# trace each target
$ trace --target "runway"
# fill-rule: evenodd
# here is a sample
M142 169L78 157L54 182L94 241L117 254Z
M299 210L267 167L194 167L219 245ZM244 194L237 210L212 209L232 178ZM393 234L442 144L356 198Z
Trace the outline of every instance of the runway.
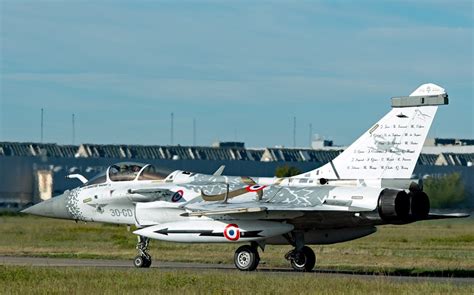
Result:
M131 260L92 259L56 258L34 257L0 256L0 265L32 266L55 267L88 267L113 268L134 269ZM474 284L474 278L470 277L442 277L420 276L403 276L389 275L367 274L357 274L341 271L315 269L317 270L306 274L318 276L351 277L351 278L371 280L378 279L386 279L395 281L410 282L424 281L433 282L446 282L456 284ZM237 272L236 268L230 264L213 264L195 263L173 262L154 261L151 267L153 269L159 269L164 271L181 270L200 271L204 270L211 271L220 271ZM257 270L258 273L265 273L269 275L287 275L298 276L303 274L296 272L289 268L269 268L262 265ZM149 269L141 269L138 271L149 271Z

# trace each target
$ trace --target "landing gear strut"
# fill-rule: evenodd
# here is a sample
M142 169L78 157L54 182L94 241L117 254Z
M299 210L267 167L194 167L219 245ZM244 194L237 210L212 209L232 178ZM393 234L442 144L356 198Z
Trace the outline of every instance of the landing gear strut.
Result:
M283 236L289 241L289 243L295 247L294 249L290 251L285 255L285 259L289 260L291 265L294 270L302 272L308 272L312 271L314 267L316 262L316 258L315 254L311 248L304 245L304 234L301 232L292 232L292 234Z
M235 251L234 258L234 263L237 268L242 271L254 271L257 267L260 261L259 253L258 252L257 245L254 244L250 245L245 245L240 247Z
M139 254L134 258L133 262L135 267L140 268L147 268L151 266L152 260L151 256L147 253L148 249L149 241L151 239L142 236L138 236L138 242L136 248L137 249Z

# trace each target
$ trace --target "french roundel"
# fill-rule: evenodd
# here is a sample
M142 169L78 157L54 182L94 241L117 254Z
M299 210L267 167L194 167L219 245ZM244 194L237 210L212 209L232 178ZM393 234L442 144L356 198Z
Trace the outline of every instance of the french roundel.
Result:
M173 202L177 202L181 200L184 193L183 190L179 190L173 194L171 200Z
M246 187L246 190L249 192L257 192L264 189L266 186L259 185L255 184L256 185L250 185Z
M239 227L235 224L229 224L225 227L224 232L224 237L229 240L232 241L237 241L240 237L240 231Z

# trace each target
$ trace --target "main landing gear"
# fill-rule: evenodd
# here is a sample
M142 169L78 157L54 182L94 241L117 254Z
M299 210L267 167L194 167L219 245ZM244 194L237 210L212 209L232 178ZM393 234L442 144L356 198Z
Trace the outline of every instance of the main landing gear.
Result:
M308 272L312 271L314 267L316 262L316 258L315 254L311 248L307 246L303 246L300 251L295 249L290 251L285 255L285 259L289 260L291 265L294 270L302 272Z
M147 268L151 266L152 260L151 256L148 253L148 247L150 239L142 236L138 236L138 242L136 248L137 249L139 254L134 258L133 262L135 267L140 268Z
M308 272L312 271L314 267L316 262L316 258L315 254L311 248L307 246L303 246L299 243L297 243L299 247L294 244L295 248L287 253L285 256L285 259L289 260L291 266L295 271L304 272ZM250 244L252 245L244 245L240 247L235 251L234 258L234 263L237 268L242 271L255 271L260 261L260 257L258 252L258 248L259 244L255 243Z
M304 245L304 234L301 232L294 232L290 235L288 234L284 236L289 242L289 243L295 247L294 249L290 251L285 255L285 259L289 260L292 268L296 271L304 272L308 272L312 271L315 265L316 261L316 256L313 250L309 247Z
M258 244L254 243L250 245L245 245L240 247L235 251L234 258L234 263L237 268L242 271L254 271L257 267L260 261L260 257L258 251Z

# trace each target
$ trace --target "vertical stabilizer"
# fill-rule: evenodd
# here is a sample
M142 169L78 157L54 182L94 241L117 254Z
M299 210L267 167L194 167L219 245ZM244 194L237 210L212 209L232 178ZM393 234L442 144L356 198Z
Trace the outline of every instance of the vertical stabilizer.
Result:
M299 176L315 178L338 179L369 179L392 178L398 179L411 177L439 105L448 104L448 97L444 89L434 84L429 83L419 87L409 96L392 98L392 110L387 114L337 157L331 162L319 168Z

